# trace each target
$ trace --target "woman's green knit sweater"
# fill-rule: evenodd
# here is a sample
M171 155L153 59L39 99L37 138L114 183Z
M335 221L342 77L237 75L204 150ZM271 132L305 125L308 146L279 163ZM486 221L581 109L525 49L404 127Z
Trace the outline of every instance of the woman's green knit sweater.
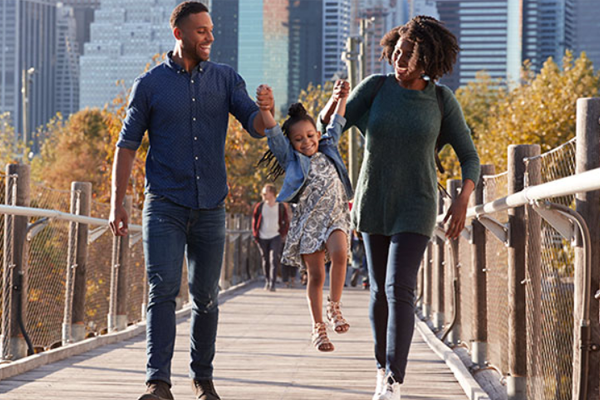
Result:
M365 139L364 154L355 194L352 216L354 227L361 232L391 236L398 233L409 232L432 236L437 214L437 182L434 149L440 129L441 117L435 90L435 84L430 82L424 90L411 90L400 87L393 75L389 75L371 103L380 76L371 76L359 84L349 96L346 112L347 123L344 130L356 125L360 127ZM450 89L443 85L444 114L442 140L452 146L460 162L463 180L469 179L477 183L480 171L480 161L460 106Z

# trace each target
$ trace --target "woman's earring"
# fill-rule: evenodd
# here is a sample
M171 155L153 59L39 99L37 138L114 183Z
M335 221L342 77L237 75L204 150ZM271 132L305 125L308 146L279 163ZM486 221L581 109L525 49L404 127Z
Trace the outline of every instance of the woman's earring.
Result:
M430 77L424 73L422 73L420 77L422 77L420 78L426 81L430 81Z

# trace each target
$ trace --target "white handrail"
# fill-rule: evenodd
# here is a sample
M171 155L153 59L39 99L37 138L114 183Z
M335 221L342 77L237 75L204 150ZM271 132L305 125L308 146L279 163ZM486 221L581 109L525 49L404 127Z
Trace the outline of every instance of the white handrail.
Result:
M485 204L475 206L468 209L466 217L471 218L506 210L510 208L520 207L534 201L548 198L565 196L588 191L600 190L600 167L592 170L535 186L528 187L521 191L493 201ZM442 223L445 215L439 215L437 219L437 223Z
M66 213L61 211L27 207L18 206L0 205L0 214L4 214L34 217L45 217L53 219L70 221L71 222L76 222L85 224L103 226L108 224L108 220L97 218ZM140 225L130 224L128 227L130 232L142 232L142 226Z

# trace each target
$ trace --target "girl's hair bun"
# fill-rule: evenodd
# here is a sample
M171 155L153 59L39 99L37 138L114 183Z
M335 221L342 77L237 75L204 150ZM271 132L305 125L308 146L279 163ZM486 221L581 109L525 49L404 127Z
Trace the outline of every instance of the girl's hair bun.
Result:
M307 112L303 105L300 103L293 103L289 108L288 112L288 116L291 118L302 118L306 116Z

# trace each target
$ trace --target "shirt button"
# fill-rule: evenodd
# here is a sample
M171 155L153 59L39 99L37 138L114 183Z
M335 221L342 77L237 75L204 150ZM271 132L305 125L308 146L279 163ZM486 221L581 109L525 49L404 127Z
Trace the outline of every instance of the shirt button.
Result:
M193 99L191 100L195 102L197 100L195 98L191 98Z
M196 121L196 119L197 118L193 117L193 121Z
M201 177L197 176L197 180L201 179L199 178Z
M195 160L198 160L198 157L196 155Z
M192 85L195 81L193 80L191 80Z
M197 137L194 137L194 140L197 140Z

